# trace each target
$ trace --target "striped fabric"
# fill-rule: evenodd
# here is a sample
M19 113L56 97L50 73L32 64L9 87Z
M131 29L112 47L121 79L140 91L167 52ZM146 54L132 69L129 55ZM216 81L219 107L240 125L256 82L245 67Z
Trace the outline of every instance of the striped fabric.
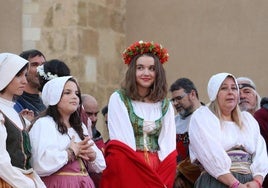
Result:
M231 159L232 163L230 171L233 172L235 172L243 174L249 174L251 173L250 166L252 163L252 155L244 151L244 150L240 148L236 149L238 148L227 151L227 153Z

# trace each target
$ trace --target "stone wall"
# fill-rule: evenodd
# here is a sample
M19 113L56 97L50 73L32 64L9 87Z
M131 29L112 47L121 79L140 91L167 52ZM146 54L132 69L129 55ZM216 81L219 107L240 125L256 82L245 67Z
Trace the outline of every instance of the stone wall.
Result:
M118 87L123 75L125 66L123 65L120 54L123 50L125 46L125 0L49 0L51 1L24 0L23 5L23 50L34 48L41 50L45 54L47 59L52 59L57 58L62 60L67 63L71 70L71 74L75 76L78 80L83 93L87 93L93 95L99 103L100 109L107 104L110 94ZM103 120L100 112L98 124L99 128L102 129Z
M58 58L63 60L70 66L73 75L77 77L84 93L89 93L96 97L102 107L106 104L112 91L118 87L126 67L121 60L120 54L126 46L135 41L142 40L152 40L160 43L169 50L170 58L168 63L164 65L166 69L168 82L170 84L179 77L188 77L194 81L198 89L202 101L208 102L206 88L209 77L218 72L230 72L237 76L247 76L253 79L261 96L268 96L267 78L268 40L267 33L268 1L236 0L225 1L221 0L207 0L201 1L187 0L62 0L10 0L1 2L0 11L1 28L0 33L0 50L17 53L32 48L40 49L46 55L47 59ZM98 124L102 124L102 116L100 115Z

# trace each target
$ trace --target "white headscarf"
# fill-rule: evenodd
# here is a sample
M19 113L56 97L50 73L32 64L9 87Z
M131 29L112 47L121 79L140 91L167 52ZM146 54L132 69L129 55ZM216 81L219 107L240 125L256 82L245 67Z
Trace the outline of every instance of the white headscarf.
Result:
M233 74L227 73L220 73L213 75L210 79L208 83L207 90L209 98L211 102L215 100L217 96L219 89L223 82L226 78L226 77L231 76L234 80L237 87L238 89L238 86L235 76L231 75Z
M12 80L16 75L28 62L28 61L21 57L15 54L9 53L0 53L0 91L2 91Z
M240 88L241 90L246 87L252 89L256 96L256 105L255 110L256 112L259 108L260 109L261 98L256 89L256 85L255 84L250 78L246 77L238 77L237 80L239 86L239 90Z
M240 89L244 88L245 87L249 87L255 90L256 90L256 86L255 84L250 78L246 77L239 77L236 79L239 85Z
M63 90L66 83L72 76L61 76L63 77L58 77L51 80L46 83L43 88L42 93L42 97L43 103L47 106L52 106L58 104L59 100L60 101Z

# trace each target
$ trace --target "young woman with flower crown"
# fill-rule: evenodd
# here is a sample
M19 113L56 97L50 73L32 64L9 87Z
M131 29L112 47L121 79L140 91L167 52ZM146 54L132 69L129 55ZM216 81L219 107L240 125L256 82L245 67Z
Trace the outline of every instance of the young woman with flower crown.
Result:
M175 176L176 166L176 153L174 111L172 105L166 97L167 93L167 85L165 71L162 64L168 60L168 55L167 50L157 43L140 41L133 44L123 52L123 58L128 67L121 89L116 91L111 95L108 106L109 110L108 117L108 126L110 139L105 152L107 167L102 176L101 187L105 188L122 187L126 188L131 187L172 187Z

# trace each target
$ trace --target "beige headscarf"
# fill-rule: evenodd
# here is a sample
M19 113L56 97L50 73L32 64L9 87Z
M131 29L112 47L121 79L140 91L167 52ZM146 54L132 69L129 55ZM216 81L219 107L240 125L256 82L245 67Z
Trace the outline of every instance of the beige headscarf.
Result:
M9 53L0 53L0 91L2 91L12 80L16 75L28 62L28 61L15 54Z

